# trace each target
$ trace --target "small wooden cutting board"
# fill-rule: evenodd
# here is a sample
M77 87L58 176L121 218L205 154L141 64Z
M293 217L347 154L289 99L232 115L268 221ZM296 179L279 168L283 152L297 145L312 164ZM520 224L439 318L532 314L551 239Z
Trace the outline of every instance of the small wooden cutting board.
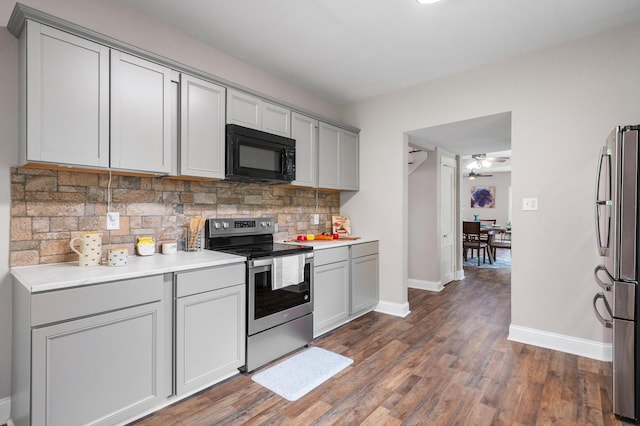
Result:
M305 240L301 241L297 240L285 240L285 242L302 243L324 242L332 242L350 240L357 240L361 238L362 237L341 237L337 239L327 240L316 239L312 240Z

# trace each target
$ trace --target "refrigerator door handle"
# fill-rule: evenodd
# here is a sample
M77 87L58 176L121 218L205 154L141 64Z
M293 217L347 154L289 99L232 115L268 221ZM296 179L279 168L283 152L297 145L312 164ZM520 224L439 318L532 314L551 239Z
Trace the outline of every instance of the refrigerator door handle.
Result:
M614 279L609 273L605 266L606 265L597 265L594 270L594 278L597 284L605 291L611 292L613 289L613 283ZM598 274L601 271L605 273L610 280L609 284L601 280Z
M602 206L612 206L612 200L601 200L599 199L601 184L602 169L603 167L605 157L609 157L610 162L611 150L606 146L601 149L598 165L596 182L595 207L596 240L598 245L598 251L601 256L609 256L609 236L607 236L607 243L603 244L601 229L601 220L600 210ZM609 219L607 225L609 234L611 231L611 224ZM610 184L611 176L609 176L605 184ZM608 172L611 173L610 167Z
M603 293L600 292L594 295L593 302L593 307L595 315L599 322L606 328L613 328L613 323L612 319L608 320L602 317L597 307L597 300L602 299L605 307L610 316L613 317L611 308L608 303Z

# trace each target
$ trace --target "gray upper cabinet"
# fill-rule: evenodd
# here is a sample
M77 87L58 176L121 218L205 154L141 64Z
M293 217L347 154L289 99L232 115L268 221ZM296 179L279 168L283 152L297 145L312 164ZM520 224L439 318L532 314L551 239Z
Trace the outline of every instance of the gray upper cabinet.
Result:
M109 167L109 48L33 21L28 21L20 39L21 47L21 73L20 80L22 109L20 127L20 163L38 162L95 167Z
M170 93L171 83L171 69L122 52L111 50L111 168L166 174L171 172L171 97Z
M181 74L180 119L180 136L179 175L188 176L224 179L225 172L225 88L198 78L185 74Z
M225 179L225 124L230 123L297 140L296 179L292 185L354 191L359 189L359 137L357 133L293 112L289 107L272 102L246 92L216 84L216 79L171 60L133 47L53 17L45 21L56 28L33 21L43 16L41 12L35 15L17 4L8 26L9 30L20 39L20 133L19 156L20 165L35 163L87 168L110 168L123 171L202 178Z
M227 122L230 123L287 137L291 136L291 127L290 123L291 111L280 106L266 102L259 98L237 90L229 89L227 93Z
M317 171L318 157L318 120L293 112L292 115L292 132L291 137L296 140L296 178L291 185L313 187L318 187L318 175Z
M291 129L290 122L291 112L290 110L274 104L264 102L263 107L262 130L266 132L276 134L287 137L290 137L291 133Z
M345 190L359 190L359 138L358 134L342 129L341 128L340 139L340 159L339 163L340 167L340 189Z
M318 175L318 184L320 188L340 189L339 156L339 151L340 129L334 126L321 122L319 125L319 147L318 166L319 170Z
M320 122L319 126L318 187L343 190L359 190L359 138L357 134L329 124Z

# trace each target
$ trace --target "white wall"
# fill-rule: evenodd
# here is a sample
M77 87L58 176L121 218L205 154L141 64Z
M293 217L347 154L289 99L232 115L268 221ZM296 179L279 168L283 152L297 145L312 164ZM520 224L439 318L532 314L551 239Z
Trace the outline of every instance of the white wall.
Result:
M592 278L592 270L599 261L594 243L593 190L597 154L607 135L615 125L640 123L640 56L636 53L640 40L640 27L635 25L530 54L357 103L345 108L345 119L361 128L361 191L343 200L342 212L358 224L360 234L377 234L381 238L380 253L381 298L385 301L399 303L406 301L406 275L402 268L407 261L407 234L396 232L397 227L387 225L407 222L407 185L403 175L406 147L403 131L458 121L508 111L512 112L512 167L514 242L512 265L512 325L598 342L605 340L605 333L591 311L591 298L597 290ZM523 211L518 207L523 197L539 197L539 211Z
M275 77L174 31L159 23L124 7L117 0L20 0L26 5L133 45L164 56L208 73L319 114L331 119L340 120L339 107ZM5 29L15 4L15 0L0 0L0 21L5 27L0 27L0 274L0 401L10 396L11 324L11 281L9 275L9 245L10 167L17 164L18 122L18 41ZM0 403L0 417L3 407Z
M408 278L421 281L436 282L440 281L439 254L438 250L440 243L438 236L438 214L439 184L438 167L439 157L435 152L431 152L426 160L412 173L408 177Z
M496 219L498 224L505 225L508 221L508 211L509 187L511 184L511 172L490 172L493 176L474 179L473 181L463 176L462 181L461 213L463 220L474 220L474 215L478 215L479 219ZM490 208L470 207L470 201L471 187L478 187L495 186L495 207Z

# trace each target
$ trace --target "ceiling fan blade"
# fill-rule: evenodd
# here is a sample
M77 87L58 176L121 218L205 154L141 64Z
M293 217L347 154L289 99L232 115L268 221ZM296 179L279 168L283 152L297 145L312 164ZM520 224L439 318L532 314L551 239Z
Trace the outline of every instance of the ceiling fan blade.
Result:
M494 175L490 174L487 174L475 173L472 169L467 176L467 178L471 179L475 179L481 177L491 177Z
M508 157L487 157L486 154L476 154L471 156L473 159L479 161L483 161L483 160L491 162L504 162L510 158Z

